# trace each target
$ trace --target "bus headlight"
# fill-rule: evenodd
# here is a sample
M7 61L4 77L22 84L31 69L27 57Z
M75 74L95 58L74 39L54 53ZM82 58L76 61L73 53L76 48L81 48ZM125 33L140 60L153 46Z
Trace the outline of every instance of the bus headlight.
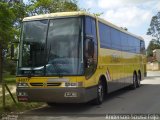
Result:
M17 83L17 87L29 87L28 84L29 83L23 83L19 82L21 83Z
M76 82L72 83L70 82L66 82L65 85L65 87L82 87L83 86L83 82Z
M17 96L27 96L27 93L25 92L17 92Z

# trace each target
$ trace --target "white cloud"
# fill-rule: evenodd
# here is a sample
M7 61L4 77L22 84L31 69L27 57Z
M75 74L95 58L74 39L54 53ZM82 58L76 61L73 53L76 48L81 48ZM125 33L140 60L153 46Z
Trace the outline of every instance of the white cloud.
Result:
M149 11L141 9L137 7L132 6L129 8L127 7L119 8L115 10L110 9L105 11L103 17L104 18L119 26L126 27L133 27L138 26L144 23L145 21L146 23L146 20L152 16L152 13Z
M101 8L106 8L104 9L108 8L106 9L112 9L121 7L135 5L142 5L142 6L146 4L149 4L151 8L152 7L154 7L150 5L157 2L160 0L98 0L98 6ZM155 7L155 4L154 5Z
M143 3L141 4L148 2L159 1L157 0L119 0L122 2L130 4L140 4Z
M94 0L87 0L86 3L87 7L90 8L97 6L96 5L96 1Z
M110 21L115 24L122 27L127 27L127 28L131 27L133 28L138 26L142 26L144 24L149 24L150 21L152 16L153 16L153 12L152 14L153 9L155 9L155 3L159 2L157 1L159 0L98 0L98 4L99 8L103 9L104 11L104 15L102 17L109 21ZM159 6L157 5L158 8L160 5ZM160 2L158 3L160 4Z
M122 2L119 0L99 0L98 2L98 6L101 8L105 8L109 9L116 8L122 5Z
M156 8L159 12L160 10L160 0L156 5Z

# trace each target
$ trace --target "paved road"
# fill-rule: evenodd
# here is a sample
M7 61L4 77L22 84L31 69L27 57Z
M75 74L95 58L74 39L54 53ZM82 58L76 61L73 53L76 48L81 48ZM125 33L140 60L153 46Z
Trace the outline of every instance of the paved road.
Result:
M18 118L22 118L28 120L28 119L33 120L33 119L42 120L46 119L49 120L70 120L75 119L79 120L84 119L84 120L89 119L95 120L100 119L104 120L107 113L108 114L156 114L160 113L160 72L156 71L157 72L148 72L148 77L144 80L142 82L142 86L139 88L135 90L128 90L126 89L120 90L109 95L102 105L96 106L89 104L75 104L59 105L54 107L44 106L41 108L26 112L21 116ZM151 119L153 118L148 118Z

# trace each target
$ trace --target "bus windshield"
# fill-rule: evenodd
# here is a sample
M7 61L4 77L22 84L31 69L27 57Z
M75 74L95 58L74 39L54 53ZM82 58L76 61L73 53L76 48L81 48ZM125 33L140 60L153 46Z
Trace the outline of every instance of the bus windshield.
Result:
M83 44L82 39L82 22L81 18L76 17L78 18L63 18L48 20L41 20L25 22L23 24L22 35L20 45L20 52L19 56L20 58L19 60L18 75L79 75L83 74L83 61L82 48Z

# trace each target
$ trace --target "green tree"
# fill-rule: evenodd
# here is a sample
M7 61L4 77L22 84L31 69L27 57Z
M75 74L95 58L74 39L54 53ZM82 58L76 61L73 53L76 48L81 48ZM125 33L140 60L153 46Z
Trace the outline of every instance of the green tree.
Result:
M12 10L7 3L1 2L0 3L0 80L2 80L2 64L3 66L2 59L4 47L5 49L9 40L10 42L11 38L12 40L14 35L13 34L13 32L14 34L12 26L14 15L12 11Z
M10 7L8 3L0 2L0 9L1 7L0 12L0 42L1 48L6 48L8 41L9 41L14 38L14 33L13 24L15 16L13 12L13 8Z
M73 0L29 0L28 8L28 12L29 16L42 14L51 13L60 12L75 11L79 10L78 6L77 5L77 1Z
M8 51L7 50L10 46L11 42L12 42L19 39L20 33L20 24L23 18L26 14L25 9L25 5L19 2L15 2L11 1L8 2L0 1L0 54L1 52L0 59L0 71L2 71L2 53L4 53L4 51ZM13 62L8 60L7 56L9 56L10 54L10 52L7 52L7 55L3 58L6 63L7 61L6 65L7 63L9 67L12 66L13 66ZM9 70L11 70L10 68ZM7 62L8 61L10 62Z
M156 40L157 39L152 39L149 44L147 50L147 55L148 57L152 57L153 55L153 50L156 49L160 49L160 41Z
M1 7L0 12L0 43L2 47L3 48L7 48L8 43L9 43L13 40L17 39L18 41L19 37L19 34L20 24L24 16L26 16L25 7L25 5L21 3L15 2L10 3L8 2L9 3L4 2L0 2L0 9Z
M156 38L156 40L160 41L160 12L159 12L154 16L152 18L150 24L150 26L147 32L147 35L151 35Z

